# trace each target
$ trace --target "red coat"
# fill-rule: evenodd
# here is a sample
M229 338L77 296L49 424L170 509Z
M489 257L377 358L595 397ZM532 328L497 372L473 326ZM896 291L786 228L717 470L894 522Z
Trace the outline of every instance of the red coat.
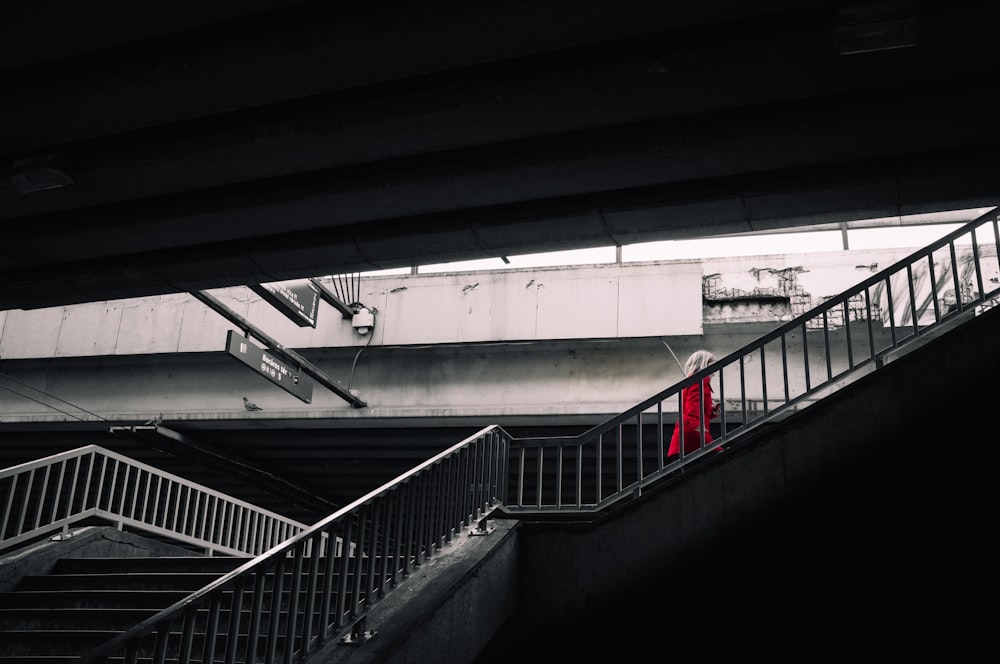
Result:
M702 421L699 411L703 406L704 414L704 443L708 444L713 440L708 424L713 415L712 389L709 375L702 379L702 390L698 390L698 385L691 385L682 389L682 413L681 420L684 430L685 454L690 453L699 449L703 442L701 434ZM668 452L668 457L678 455L680 448L680 426L675 426L672 435ZM704 399L701 398L700 391L704 392Z

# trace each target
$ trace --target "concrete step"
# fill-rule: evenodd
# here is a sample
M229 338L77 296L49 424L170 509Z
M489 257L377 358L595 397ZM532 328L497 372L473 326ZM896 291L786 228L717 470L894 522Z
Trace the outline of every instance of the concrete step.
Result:
M0 651L4 656L17 655L53 656L79 655L106 642L119 634L121 630L83 630L61 629L42 629L40 630L16 630L0 633Z
M177 556L164 558L64 558L55 563L50 573L23 576L13 591L0 593L0 664L59 664L65 657L78 656L185 598L230 571L246 563L250 558ZM256 598L264 609L256 626L261 634L267 634L270 626L274 577L267 576L262 594L257 598L251 589L243 593L236 650L244 652L251 621L250 609ZM221 602L216 647L221 657L228 639L232 593L227 591ZM209 615L208 606L198 610L195 619L195 647L200 649ZM313 600L313 632L318 631L325 575L321 575ZM289 603L292 574L286 571L279 609L285 611ZM167 653L168 659L180 654L173 651L180 639L173 639ZM350 604L353 585L353 575L345 580ZM300 594L298 604L300 612L309 601ZM329 581L341 586L341 576L337 574ZM284 636L279 634L277 648L283 648ZM142 652L139 657L149 657L152 653ZM305 617L299 615L299 630Z
M17 630L4 633L0 646L0 652L4 657L19 656L50 657L79 656L109 641L119 634L121 630L94 630L40 629L36 630ZM247 653L248 635L244 633L236 636L235 656L237 661L245 661ZM176 659L180 654L180 633L174 633L166 646L165 657ZM229 649L229 637L224 632L215 638L215 654L221 660ZM257 659L263 662L268 648L266 630L262 630L256 642ZM149 658L153 655L154 639L149 637L139 648L139 658ZM204 642L204 633L194 635L192 649L200 655ZM285 648L285 635L280 633L275 636L273 647L279 653ZM301 637L296 637L296 642L301 641Z
M90 608L101 607L125 609L151 609L160 610L188 596L189 592L182 590L113 590L92 589L88 590L57 590L17 591L0 593L0 608Z
M80 558L61 558L55 562L50 572L52 574L90 574L113 573L189 573L196 572L222 574L227 573L253 559L248 557L204 556L177 556L171 557L135 556L130 557Z
M153 573L66 574L48 575L31 575L23 577L16 586L15 591L32 591L112 590L183 590L192 591L200 589L219 577L218 573L202 572L185 572L181 573L159 572Z
M157 609L133 609L82 607L72 608L52 608L44 607L27 608L23 607L0 609L0 633L6 633L16 630L43 630L50 629L91 630L112 630L123 631L156 613Z
M83 630L112 630L123 631L158 613L153 609L75 608L69 609L23 608L0 609L0 635L22 630L55 630L60 629ZM196 612L194 627L196 632L203 633L209 618L208 608ZM225 633L229 631L231 610L221 609L218 616L218 631ZM248 608L240 612L239 634L246 634L249 630L252 614ZM269 628L271 612L265 609L260 615L259 629L265 631ZM314 611L313 628L318 627L319 608ZM297 621L301 627L304 613L300 611Z

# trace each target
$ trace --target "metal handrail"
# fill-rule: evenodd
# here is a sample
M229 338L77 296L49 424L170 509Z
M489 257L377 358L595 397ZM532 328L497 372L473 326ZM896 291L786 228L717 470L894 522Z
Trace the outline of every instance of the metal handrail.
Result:
M332 640L364 638L363 622L367 612L441 547L505 500L509 437L501 428L491 425L345 507L81 657L81 664L121 658L131 664L141 657L158 664L167 660L213 662L297 662ZM324 542L349 542L350 546L324 547Z
M654 482L739 441L754 429L783 417L873 371L932 336L993 306L998 296L1000 235L996 208L806 312L625 411L576 436L512 439L511 447L513 475L506 512L517 515L568 512L595 512L612 504L637 495ZM703 410L699 428L713 430L714 440L688 453L682 441L678 455L667 459L667 445L680 409L683 389L700 383L707 376L713 376L712 387L723 408L718 420L706 421Z
M595 512L634 495L671 473L739 442L745 435L875 370L937 333L994 305L1000 291L1000 230L995 209L719 360L578 436L514 439L498 425L486 428L288 539L84 656L83 664L121 657L128 664L147 657L157 664L167 660L297 662L333 639L361 639L365 614L452 537L499 505L509 513ZM685 389L708 376L717 376L717 395L725 406L718 421L699 423L716 429L716 439L687 454L684 443L676 460L666 459L666 444Z
M88 445L79 448L0 470L0 550L35 540L57 531L67 532L73 525L97 520L109 522L120 528L125 526L203 548L207 554L257 555L305 529L306 525L95 445Z

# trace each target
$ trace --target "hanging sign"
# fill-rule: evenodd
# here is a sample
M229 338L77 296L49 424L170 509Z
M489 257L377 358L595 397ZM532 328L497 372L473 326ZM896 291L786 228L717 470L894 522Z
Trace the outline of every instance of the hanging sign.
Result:
M294 281L266 283L249 285L250 288L300 327L316 327L318 307L321 296L318 287L308 279Z
M241 336L234 330L229 330L227 334L227 353L258 372L267 379L306 403L311 403L313 388L313 381L296 367L250 342L247 338Z

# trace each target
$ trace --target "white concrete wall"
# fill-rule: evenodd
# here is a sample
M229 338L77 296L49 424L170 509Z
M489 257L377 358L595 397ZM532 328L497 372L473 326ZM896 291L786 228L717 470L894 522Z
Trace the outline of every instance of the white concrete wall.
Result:
M449 344L595 338L622 338L701 333L701 264L697 260L660 264L619 264L522 270L366 277L361 280L361 301L375 312L376 323L370 339L359 335L334 307L322 302L315 328L297 326L247 287L209 291L226 306L286 346L300 349L371 345ZM30 358L216 351L224 348L226 331L236 327L189 294L173 295L0 313L0 358Z

